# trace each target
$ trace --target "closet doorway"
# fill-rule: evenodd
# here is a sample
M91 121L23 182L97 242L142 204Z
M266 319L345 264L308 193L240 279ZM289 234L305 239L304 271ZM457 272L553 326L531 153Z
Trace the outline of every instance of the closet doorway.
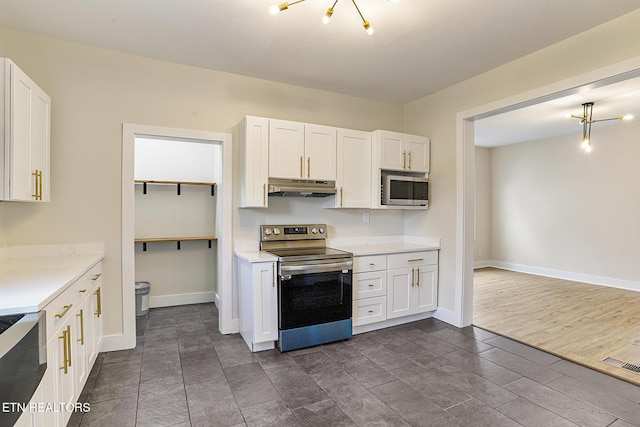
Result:
M122 216L122 269L123 337L127 347L135 347L135 297L134 286L136 281L147 281L151 283L150 307L156 307L215 301L219 311L220 332L228 333L237 331L237 316L233 315L234 300L230 267L232 258L231 222L232 218L232 151L230 134L128 124L123 124Z

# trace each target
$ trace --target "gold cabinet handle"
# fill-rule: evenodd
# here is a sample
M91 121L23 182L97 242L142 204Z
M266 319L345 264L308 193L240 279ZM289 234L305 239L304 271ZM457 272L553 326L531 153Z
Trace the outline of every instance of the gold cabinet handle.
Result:
M376 285L372 284L368 284L369 287L373 287Z
M86 289L81 289L77 292L81 293L85 293L86 291Z
M68 357L67 361L69 367L70 366L72 365L71 356L71 342L70 325L68 325L67 328L67 343L68 349L67 354L68 352Z
M372 313L375 311L373 310L368 310L368 313Z
M406 151L402 151L403 161L403 169L406 169Z
M67 351L67 339L66 339L68 331L66 329L62 331L62 336L58 337L58 338L63 340L63 366L59 367L59 369L64 370L64 373L67 374L68 370L67 360L68 356Z
M300 156L300 176L302 179L303 175L303 156Z
M424 258L418 258L414 259L409 259L408 262L415 262L424 261Z
M101 273L97 273L99 274L95 274L91 279L92 281L96 281L97 279L101 277Z
M31 196L36 200L42 200L42 172L37 169L31 174L35 177L34 188L35 192L36 193Z
M307 177L310 178L310 157L308 157L307 160Z
M415 283L415 270L413 267L411 270L411 286L414 287Z
M69 310L72 306L72 304L67 305L63 306L63 310L62 312L55 315L56 318L62 318Z
M411 167L411 156L412 152L410 150L408 153L408 168L410 171Z
M98 317L100 317L102 313L101 306L101 289L99 286L94 293L97 297L97 310L93 313Z
M84 324L83 315L83 309L80 309L78 314L77 315L80 319L80 338L76 340L82 344L80 345L84 345L84 327L83 322Z
M340 207L343 207L343 189L341 186L340 191Z
M267 185L265 182L263 185L263 206L266 206L267 192Z
M420 286L420 268L418 268L420 267L416 268L417 273L416 278L416 282L417 286Z
M273 287L276 287L276 278L275 265L276 264L272 263L272 268L273 282Z

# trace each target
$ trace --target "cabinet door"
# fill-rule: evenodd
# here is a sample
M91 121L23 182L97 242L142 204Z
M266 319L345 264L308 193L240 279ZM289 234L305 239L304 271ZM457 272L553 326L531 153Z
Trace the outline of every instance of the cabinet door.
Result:
M413 313L412 297L413 289L413 284L412 269L406 268L401 269L388 270L387 289L387 319L405 316Z
M73 316L72 322L75 333L72 342L72 352L73 356L72 366L74 370L74 374L77 390L81 390L87 380L88 374L88 343L87 323L86 319L90 316L87 309L87 300L85 299Z
M336 186L337 190L336 201L336 207L353 208L371 208L371 133L344 129L338 129L337 134L337 173Z
M407 153L406 152L406 135L400 133L385 131L379 131L379 169L396 170L406 170Z
M300 123L277 120L269 120L269 176L276 178L304 178L304 124Z
M415 280L415 285L413 289L416 295L412 298L415 305L414 312L418 313L432 311L437 308L438 266L436 265L429 265L425 266L416 267Z
M58 329L54 337L48 343L48 366L47 370L52 369L53 373L54 396L52 396L51 402L57 404L72 404L75 399L75 387L74 368L75 358L73 341L75 337L70 323L65 323L62 327ZM71 414L66 411L61 411L56 414L56 426L65 426Z
M336 180L336 128L325 126L307 124L305 127L305 134L304 145L305 159L303 167L305 179L328 180Z
M103 328L102 305L101 289L102 290L101 282L98 282L99 286L95 289L89 297L89 306L90 306L88 315L91 319L92 329L92 345L89 349L89 366L92 366L96 359L98 354L100 351L103 339Z
M269 120L264 118L252 117L247 117L241 127L240 159L242 170L241 182L242 190L240 207L268 207L267 189L269 170Z
M429 172L430 150L430 142L428 138L420 136L411 135L407 135L407 170L414 172L422 172L427 173Z
M276 263L257 263L253 265L254 289L253 297L255 314L254 321L254 343L273 341L278 340L278 313L276 267Z
M11 62L10 67L10 105L9 142L10 146L9 155L9 200L24 201L49 201L49 149L50 127L50 98L18 67Z

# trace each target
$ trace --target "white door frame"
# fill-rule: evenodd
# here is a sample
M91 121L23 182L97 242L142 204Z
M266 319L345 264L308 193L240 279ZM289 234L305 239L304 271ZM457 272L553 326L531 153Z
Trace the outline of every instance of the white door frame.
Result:
M470 325L473 320L473 300L474 236L475 165L474 124L475 120L492 116L580 92L585 89L592 89L640 76L640 57L638 57L526 92L494 102L457 113L456 122L457 177L456 224L456 257L454 314L452 319L455 325L461 327Z
M217 209L216 228L218 234L217 249L217 289L219 300L219 328L222 333L237 332L237 320L232 320L232 269L228 266L232 265L232 175L232 134L203 131L123 123L122 146L122 239L121 243L123 323L123 348L133 348L136 344L135 287L135 274L134 217L134 166L135 138L140 136L153 137L167 137L180 139L200 140L222 144L222 182L217 185L218 198L221 202L221 209Z

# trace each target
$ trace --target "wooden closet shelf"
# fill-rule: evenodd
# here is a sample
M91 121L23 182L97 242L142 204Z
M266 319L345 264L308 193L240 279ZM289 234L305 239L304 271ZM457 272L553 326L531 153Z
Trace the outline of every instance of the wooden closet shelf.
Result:
M150 242L162 242L185 241L198 241L217 240L217 237L213 236L200 236L198 237L164 237L142 238L137 238L133 240L137 243Z
M143 238L138 238L134 239L134 243L142 243L143 251L147 251L147 243L170 242L177 242L177 250L181 250L181 242L186 241L209 241L208 247L211 248L212 246L212 242L218 239L214 236L201 236L199 237L165 237Z
M211 196L215 196L215 189L217 184L214 182L205 182L183 181L173 181L151 180L135 180L135 183L139 183L143 184L143 194L147 194L147 184L177 185L177 194L180 195L181 193L181 185L188 185L207 186L211 186Z
M136 183L159 184L171 184L200 185L204 185L208 186L215 185L217 184L214 182L206 182L184 181L173 181L151 180L135 180Z

